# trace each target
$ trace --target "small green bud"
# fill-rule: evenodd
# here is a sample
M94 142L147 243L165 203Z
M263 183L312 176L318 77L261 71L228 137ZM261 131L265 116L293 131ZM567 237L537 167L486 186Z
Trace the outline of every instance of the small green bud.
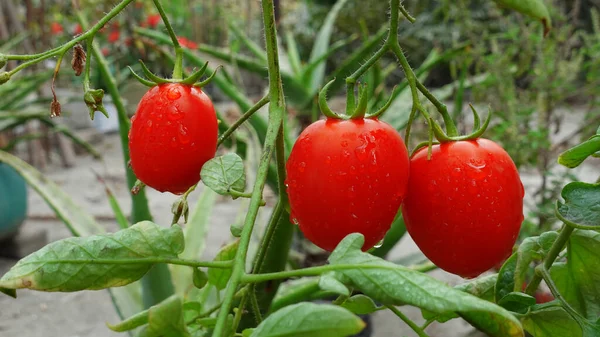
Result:
M84 100L87 105L98 105L102 103L102 100L104 96L104 91L101 89L92 89L87 91L86 91L84 95Z
M2 68L7 64L8 60L8 59L5 55L1 54L0 55L0 68Z
M200 269L198 268L194 268L193 275L193 283L196 288L201 289L206 285L208 281L208 277L206 273Z
M5 83L9 81L11 77L10 73L6 72L2 72L4 73L0 73L0 85Z

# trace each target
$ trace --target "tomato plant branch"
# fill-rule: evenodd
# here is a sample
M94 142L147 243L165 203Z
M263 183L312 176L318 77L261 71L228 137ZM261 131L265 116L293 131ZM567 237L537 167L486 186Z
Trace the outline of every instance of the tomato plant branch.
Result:
M271 158L279 132L282 126L285 107L285 101L283 93L279 65L277 41L273 0L265 0L261 2L262 7L269 75L269 97L270 101L268 125L262 155L260 160L255 183L240 240L240 244L235 256L231 279L225 291L223 303L219 312L213 335L215 337L224 337L226 320L233 302L233 297L244 276L248 247L262 198L263 190L265 186Z
M551 292L554 297L559 300L562 306L569 315L579 322L579 320L584 319L566 300L558 290L552 279L550 274L548 270L545 266L541 265L536 268L535 273L540 275L547 285Z
M405 315L399 310L395 307L391 305L386 305L386 307L402 320L420 337L428 337L428 336L423 330L423 329L416 324Z
M565 224L562 229L559 235L551 247L547 255L544 260L543 267L549 270L558 256L565 246L571 235L574 229L574 228ZM536 273L533 277L531 281L526 288L525 293L533 296L542 280L542 274Z
M247 283L256 283L279 279L285 279L306 276L318 276L324 273L332 271L348 270L371 269L397 270L401 268L405 268L407 270L422 272L431 270L431 266L427 264L420 265L410 268L395 265L361 264L336 264L334 265L327 265L280 272L257 274L245 274L242 278L242 282Z
M217 148L234 133L233 132L243 124L247 120L257 111L269 102L269 96L265 96L254 105L247 111L235 122L220 136L217 143Z
M173 75L173 79L180 80L178 79L183 79L183 49L180 44L167 16L159 0L152 0L161 17L165 25L167 31L170 36L176 52L174 67Z
M23 63L11 70L8 74L11 76L23 69L38 63L49 58L66 53L70 49L78 43L94 35L108 22L122 11L122 10L134 0L123 0L118 4L87 31L68 42L60 46L39 54L33 55L4 55L10 60L29 60Z

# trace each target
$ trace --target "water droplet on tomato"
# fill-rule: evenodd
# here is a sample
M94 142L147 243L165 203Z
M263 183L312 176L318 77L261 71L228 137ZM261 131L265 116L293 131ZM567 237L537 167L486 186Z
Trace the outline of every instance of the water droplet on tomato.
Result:
M169 119L171 121L181 120L183 117L183 115L179 109L180 108L174 107L171 109L170 109L168 114L167 115L167 119Z
M350 157L350 152L348 150L344 150L343 152L343 156L346 157Z
M352 213L351 216L356 219L358 219L358 216L356 214Z
M484 161L478 158L471 158L467 164L471 167L477 170L481 170L486 167L486 165Z
M461 168L457 167L453 169L451 173L453 177L459 177L461 174Z
M325 161L327 165L328 164L331 164L331 157L329 156L327 156Z
M181 97L181 93L178 88L179 87L171 87L167 92L167 98L171 100L175 100L180 98Z
M348 141L344 140L341 142L341 146L343 147L347 147L348 145Z
M305 162L301 162L298 167L299 172L304 172L306 167L306 163Z
M174 137L173 136L170 143L171 147L175 148L177 145L176 138Z
M182 124L179 124L179 132L177 135L177 137L180 143L183 144L188 144L191 140L187 132L187 128Z
M381 240L373 246L375 247L373 248L379 248L383 246L384 241L383 239Z
M503 191L502 185L501 187L500 185L497 191L499 193Z

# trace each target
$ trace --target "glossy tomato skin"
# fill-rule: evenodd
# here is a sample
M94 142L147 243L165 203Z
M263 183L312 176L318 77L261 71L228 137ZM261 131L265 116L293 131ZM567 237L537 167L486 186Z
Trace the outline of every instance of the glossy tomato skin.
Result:
M286 182L290 205L292 222L296 223L307 238L322 249L332 251L346 235L356 232L362 233L365 237L364 251L370 248L383 239L398 211L405 194L409 171L409 161L405 144L400 136L390 125L376 119L341 120L329 118L315 122L303 131L294 145L286 165L287 177Z
M497 144L489 140L480 138L475 140L451 142L433 146L431 159L427 160L427 148L420 149L412 156L410 165L411 175L406 198L402 206L403 214L408 232L424 254L437 266L449 272L468 278L475 277L507 258L511 253L523 220L523 204L524 190L516 166L508 154Z
M199 88L175 83L168 83L153 87L143 96L133 117L129 138L129 146L132 168L138 179L147 185L159 191L181 194L200 180L200 171L205 162L215 156L218 133L218 127L216 115L211 99Z

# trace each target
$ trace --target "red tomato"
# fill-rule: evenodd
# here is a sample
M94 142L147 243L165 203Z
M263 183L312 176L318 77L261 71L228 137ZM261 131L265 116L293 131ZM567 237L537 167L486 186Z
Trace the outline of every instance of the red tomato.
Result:
M82 28L80 24L76 24L74 28L73 33L74 35L78 35L82 33L83 32Z
M161 19L161 18L160 14L152 14L154 15L149 15L146 22L152 28L154 28L160 23Z
M554 300L554 296L549 292L538 290L535 295L536 301L537 304L541 304L553 301Z
M120 36L120 32L116 30L112 30L108 37L108 42L113 43L119 40Z
M200 181L200 171L205 162L214 157L216 150L218 131L217 119L213 104L208 96L199 88L192 86L168 83L156 86L152 88L143 96L133 117L129 138L129 146L131 158L131 166L138 179L158 191L179 194L186 192L188 188Z
M51 33L54 35L58 35L62 33L63 33L63 28L61 24L57 22L52 22L51 25L50 30L51 28Z
M178 41L182 47L183 47L191 49L195 49L199 46L196 43L184 37L178 37Z
M340 120L330 118L313 123L303 131L294 145L286 166L287 176L286 183L291 209L291 221L298 224L306 237L316 245L331 252L343 238L351 233L359 232L365 236L364 250L371 248L383 239L398 211L405 194L409 171L409 161L406 147L401 137L390 125L376 119Z
M427 148L420 149L411 159L410 169L411 175L406 198L402 207L407 230L422 252L437 266L449 272L465 277L474 277L489 269L509 256L518 235L523 218L523 204L524 190L516 167L509 155L498 144L486 139L451 142L433 146L431 160L427 159Z

